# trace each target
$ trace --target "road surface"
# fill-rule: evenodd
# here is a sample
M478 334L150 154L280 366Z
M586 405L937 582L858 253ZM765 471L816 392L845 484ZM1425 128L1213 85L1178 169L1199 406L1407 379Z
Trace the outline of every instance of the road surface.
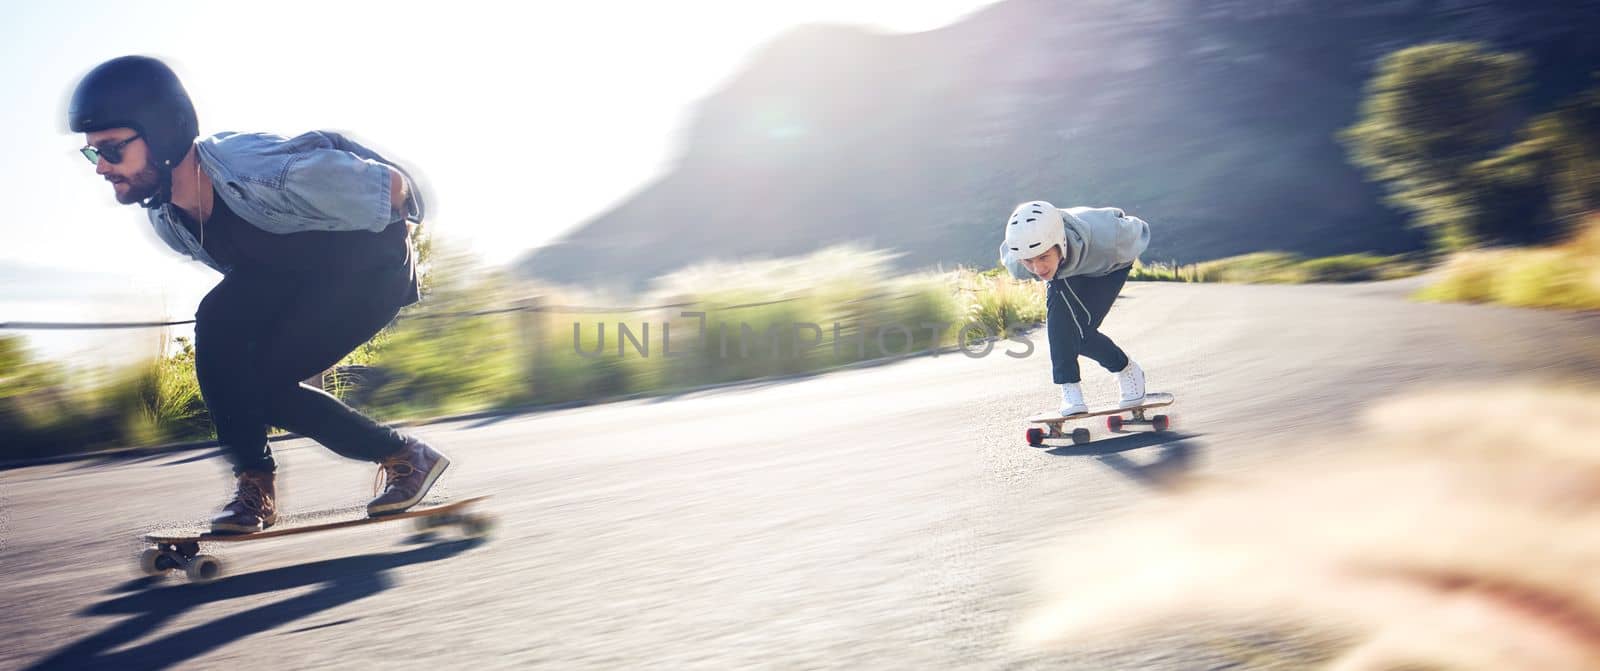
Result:
M1333 286L1131 285L1104 328L1147 368L1150 388L1177 394L1178 423L1171 435L1106 436L1089 448L1038 449L1022 443L1023 417L1057 404L1041 333L1033 357L940 355L777 383L760 383L672 397L418 428L455 460L439 492L452 497L490 493L501 526L488 542L418 537L398 524L218 547L231 577L205 586L135 578L138 533L208 516L230 493L224 463L210 450L128 459L90 460L0 472L0 668L720 668L1215 668L1203 650L1155 640L1132 649L1037 651L1014 644L1011 635L1033 601L1034 551L1150 496L1172 475L1243 472L1352 426L1352 413L1374 398L1448 383L1495 385L1514 375L1594 380L1600 373L1600 317L1494 307L1412 303L1405 282ZM358 506L370 496L372 466L339 460L306 440L280 443L280 499L289 511ZM1115 382L1085 359L1086 389L1091 399L1110 399Z

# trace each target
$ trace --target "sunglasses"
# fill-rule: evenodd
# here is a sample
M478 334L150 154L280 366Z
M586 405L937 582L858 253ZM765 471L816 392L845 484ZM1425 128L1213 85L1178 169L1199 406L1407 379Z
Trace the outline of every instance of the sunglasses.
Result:
M130 143L142 137L138 133L122 141L107 143L102 146L87 145L79 150L91 163L98 164L101 158L114 165L120 163L124 157L122 151Z

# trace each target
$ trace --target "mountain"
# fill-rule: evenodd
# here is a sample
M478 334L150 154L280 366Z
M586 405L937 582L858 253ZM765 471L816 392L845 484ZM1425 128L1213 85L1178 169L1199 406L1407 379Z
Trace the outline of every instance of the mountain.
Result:
M1017 201L1042 198L1060 205L1116 205L1151 222L1154 237L1145 259L1189 262L1265 249L1321 254L1416 249L1424 241L1348 161L1335 133L1354 122L1365 83L1380 58L1398 49L1430 41L1475 40L1529 55L1535 65L1530 114L1584 88L1600 62L1600 2L1405 0L1366 2L1306 0L1151 0L1147 2L1004 0L945 28L914 34L883 34L849 26L815 25L792 29L755 54L745 69L699 104L674 169L629 198L516 262L519 274L569 283L616 276L618 267L634 283L705 259L795 255L849 240L905 252L898 262L905 268L994 264L1003 220Z

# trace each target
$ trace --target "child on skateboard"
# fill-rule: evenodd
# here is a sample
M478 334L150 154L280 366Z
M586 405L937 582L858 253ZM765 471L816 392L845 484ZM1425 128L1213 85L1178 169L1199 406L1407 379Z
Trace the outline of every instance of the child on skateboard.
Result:
M1062 390L1061 416L1067 417L1088 412L1080 385L1079 354L1090 357L1116 376L1121 389L1120 407L1136 407L1146 398L1144 370L1098 329L1126 281L1133 263L1149 244L1149 224L1116 208L1075 207L1062 210L1045 201L1030 201L1016 207L1006 225L1001 252L1002 263L1017 279L1037 279L1047 282L1047 334L1050 347L1053 380Z
M422 207L402 171L373 151L332 132L311 132L292 138L263 133L221 133L200 139L194 106L175 74L157 59L129 55L100 64L78 83L68 109L70 130L86 134L82 152L111 185L120 204L142 203L159 238L174 250L217 270L224 277L201 301L195 315L196 375L219 441L234 467L236 495L211 522L215 533L243 533L263 530L276 522L275 464L266 439L269 424L309 436L342 456L378 463L388 484L368 506L369 516L399 513L420 502L450 461L423 441L384 427L319 389L299 382L330 367L389 323L401 308L420 299L409 222L421 220Z

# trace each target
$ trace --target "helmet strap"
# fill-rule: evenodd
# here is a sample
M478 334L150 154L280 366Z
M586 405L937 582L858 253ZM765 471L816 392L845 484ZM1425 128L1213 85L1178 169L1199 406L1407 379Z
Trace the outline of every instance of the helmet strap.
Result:
M172 191L172 168L167 161L157 163L157 170L159 177L158 188L155 194L141 203L142 207L149 209L161 206L171 201Z

